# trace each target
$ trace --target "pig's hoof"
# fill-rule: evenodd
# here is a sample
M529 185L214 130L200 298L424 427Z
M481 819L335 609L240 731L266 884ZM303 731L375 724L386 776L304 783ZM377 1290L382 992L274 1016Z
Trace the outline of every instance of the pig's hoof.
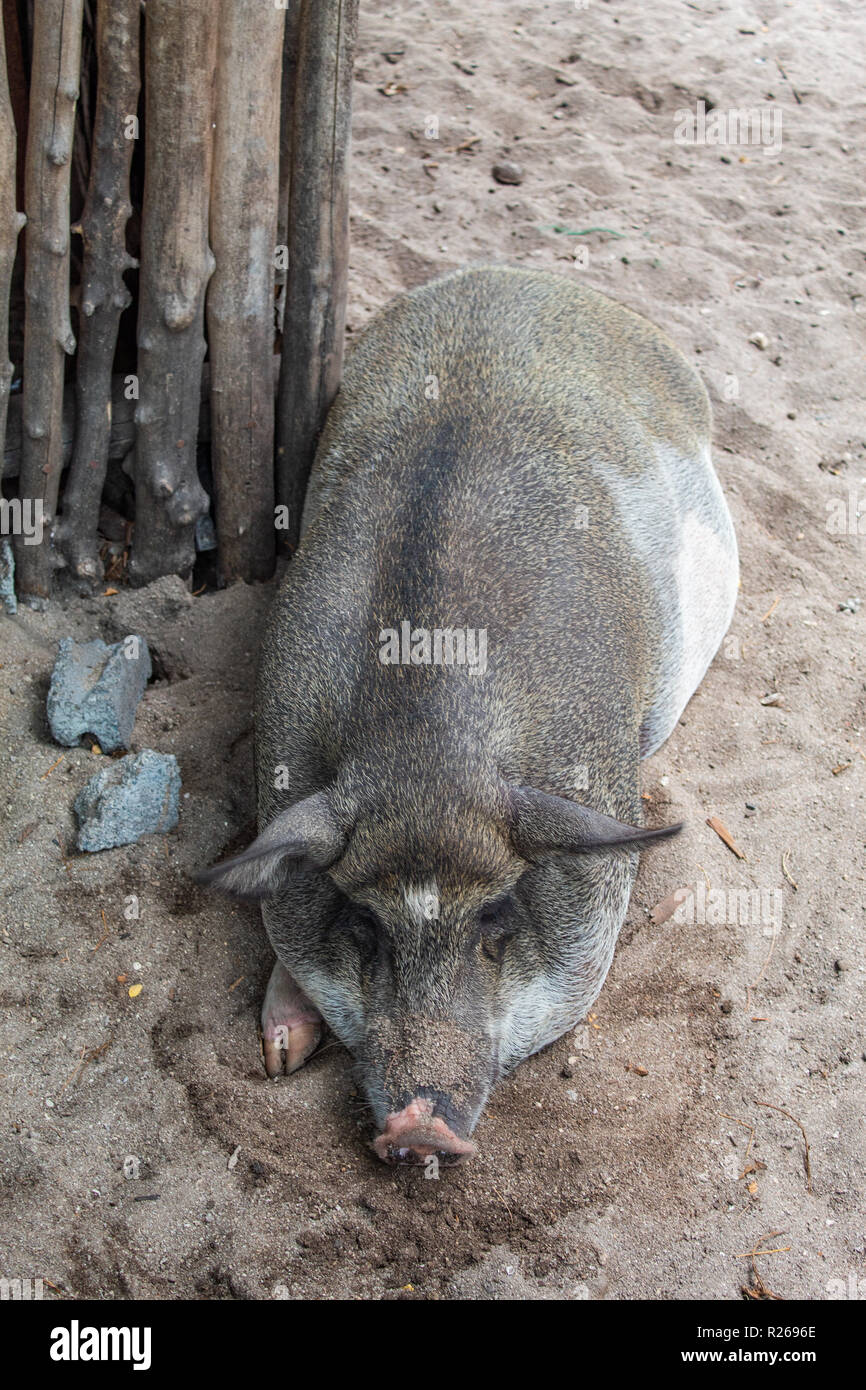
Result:
M322 1035L323 1021L319 1013L279 960L275 965L270 978L262 1009L262 1043L264 1063L267 1075L272 1078L292 1073L301 1067L318 1045Z

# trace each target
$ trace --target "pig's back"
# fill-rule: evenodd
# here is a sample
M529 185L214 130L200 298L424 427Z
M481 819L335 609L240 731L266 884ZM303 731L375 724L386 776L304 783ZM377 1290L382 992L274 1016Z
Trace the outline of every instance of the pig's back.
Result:
M736 549L729 517L709 456L710 411L703 385L671 342L642 317L562 276L505 267L478 267L456 272L396 300L374 319L354 348L317 452L305 505L302 540L278 603L274 624L294 685L293 705L302 719L329 718L332 742L384 674L376 668L378 633L401 625L487 629L489 672L480 686L463 685L474 701L526 712L548 730L551 747L563 720L594 706L596 719L633 727L643 755L663 741L706 669L730 620L736 588ZM464 673L451 672L447 699L453 699Z

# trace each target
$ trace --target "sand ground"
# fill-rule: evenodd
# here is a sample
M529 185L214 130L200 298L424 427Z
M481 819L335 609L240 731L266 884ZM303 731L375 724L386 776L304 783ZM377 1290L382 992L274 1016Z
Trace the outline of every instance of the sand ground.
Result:
M786 1298L850 1297L866 1279L863 1207L865 694L863 665L866 454L863 418L863 11L854 0L663 3L486 0L481 6L364 0L357 67L349 325L354 332L394 293L468 260L502 258L580 276L667 328L702 374L715 406L715 456L741 539L742 590L730 637L670 741L644 766L645 795L688 831L645 858L613 968L589 1024L527 1063L494 1094L479 1129L478 1161L435 1180L383 1168L369 1152L367 1120L342 1049L332 1042L295 1078L266 1082L254 1027L271 957L256 911L201 894L188 874L252 834L251 685L266 588L191 597L178 579L0 620L3 793L0 803L0 1275L49 1279L56 1294L111 1298L736 1299L754 1274L746 1253L766 1241L781 1252L756 1260L767 1287ZM86 747L59 754L44 722L47 683L59 637L144 633L159 662L139 712L133 745L176 753L185 782L180 825L171 835L91 857L73 853L72 798L100 762ZM677 142L678 109L765 110L782 126L778 148ZM648 909L679 885L715 890L693 921L652 922ZM503 157L523 165L520 186L495 183L490 168ZM719 816L746 857L739 860L705 822Z

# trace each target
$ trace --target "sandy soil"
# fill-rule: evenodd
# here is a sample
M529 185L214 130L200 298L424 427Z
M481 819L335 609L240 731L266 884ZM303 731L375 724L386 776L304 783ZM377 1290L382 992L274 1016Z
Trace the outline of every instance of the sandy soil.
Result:
M250 684L267 589L190 597L179 580L1 620L4 793L1 800L0 1275L45 1278L59 1291L85 1297L229 1298L736 1299L752 1272L746 1253L771 1231L774 1254L756 1262L769 1287L788 1298L841 1297L866 1275L862 1191L864 820L866 755L862 609L866 491L863 422L863 163L862 11L853 0L666 3L486 0L484 6L365 0L357 66L350 325L355 332L391 294L465 261L496 256L578 275L665 326L703 374L716 408L716 458L740 535L744 577L732 634L671 740L645 767L645 794L688 831L645 859L612 971L590 1023L525 1065L495 1093L478 1131L479 1159L434 1181L385 1169L369 1154L367 1120L342 1049L332 1042L294 1079L266 1082L255 1024L271 958L256 911L206 897L187 875L252 833ZM72 799L100 762L86 747L59 754L44 723L47 682L59 637L144 633L159 662L139 712L133 745L176 753L185 780L180 825L171 835L91 857L72 853ZM718 111L767 104L783 116L780 151L675 142L676 111L702 99ZM678 885L724 892L725 909L654 925L647 911ZM516 158L526 174L519 188L495 183L490 166ZM717 815L746 856L739 860L705 822ZM734 893L758 889L765 898L742 913ZM576 238L541 228L612 229Z

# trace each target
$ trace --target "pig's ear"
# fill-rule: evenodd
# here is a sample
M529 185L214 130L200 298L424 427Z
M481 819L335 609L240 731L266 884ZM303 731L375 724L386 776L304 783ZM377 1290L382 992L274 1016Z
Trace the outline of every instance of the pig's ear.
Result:
M512 837L515 847L522 856L530 860L548 851L583 852L616 847L643 849L678 833L682 828L682 823L655 829L646 829L621 822L583 805L529 788L509 788Z
M261 898L276 893L284 885L290 861L310 867L326 868L340 856L344 847L344 837L335 819L327 793L323 791L314 794L278 815L243 854L196 874L198 882L241 897Z

